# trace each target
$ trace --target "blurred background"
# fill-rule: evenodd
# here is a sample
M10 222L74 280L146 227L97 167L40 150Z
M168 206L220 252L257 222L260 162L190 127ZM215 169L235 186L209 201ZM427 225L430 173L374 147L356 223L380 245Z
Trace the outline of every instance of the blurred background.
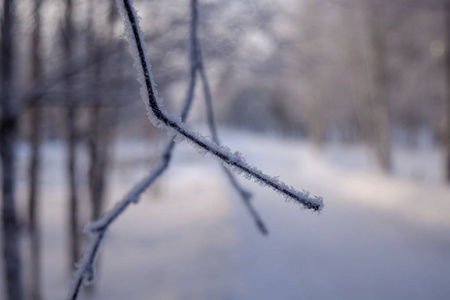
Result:
M199 0L199 34L206 71L209 75L220 139L234 151L242 152L249 163L297 188L324 197L325 207L321 214L304 211L267 188L238 177L240 183L253 194L252 202L269 229L269 236L261 236L218 163L181 142L177 147L169 170L144 195L138 206L133 206L111 227L98 260L98 281L83 290L82 299L450 299L450 2L442 0L229 0ZM1 0L0 130L2 221L0 299L62 299L67 293L75 268L89 237L82 231L87 223L100 217L157 164L170 137L149 123L140 96L133 63L126 41L122 38L123 24L114 0ZM135 0L160 97L168 111L178 116L187 91L189 78L189 1ZM208 137L203 94L198 86L188 125Z

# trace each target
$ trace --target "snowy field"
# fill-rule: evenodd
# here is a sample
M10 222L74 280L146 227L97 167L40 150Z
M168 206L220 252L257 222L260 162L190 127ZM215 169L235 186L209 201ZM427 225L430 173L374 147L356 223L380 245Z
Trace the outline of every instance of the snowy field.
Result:
M249 162L271 175L278 175L286 183L324 197L325 207L321 214L301 210L296 204L289 203L270 189L241 178L241 182L254 193L253 203L265 221L270 233L268 237L261 236L217 163L209 157L202 157L185 144L178 145L172 167L155 186L147 192L138 206L132 206L113 227L104 244L100 258L99 277L94 287L83 294L83 299L371 299L450 299L450 188L444 184L441 155L436 149L396 149L394 176L381 176L364 147L328 145L320 155L304 142L228 131L221 139L234 151L241 151ZM66 212L67 200L64 187L63 146L50 143L45 150L42 199L43 231L43 278L45 299L64 299L70 282L67 259ZM109 208L140 178L152 167L154 147L143 142L127 142L119 145L115 151L118 161L112 173L108 203ZM84 215L88 216L88 202L84 196L82 204ZM20 191L24 191L25 177L21 175ZM21 168L25 167L25 160L21 160Z

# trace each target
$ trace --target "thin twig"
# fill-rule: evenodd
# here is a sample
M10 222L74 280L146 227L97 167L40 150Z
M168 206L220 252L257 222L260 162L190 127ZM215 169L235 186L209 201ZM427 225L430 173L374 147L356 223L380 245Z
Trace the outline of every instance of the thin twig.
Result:
M197 37L193 44L195 47L196 60L198 63L197 69L200 74L206 106L207 123L213 140L217 145L221 145L219 138L214 115L212 96L210 89L209 83L204 66L204 61L202 55L201 41ZM230 170L223 166L223 169L231 184L238 193L254 221L257 227L263 235L268 235L268 230L260 216L252 204L251 200L252 194L239 185L237 180ZM197 16L198 10L197 0L191 0L191 14Z
M83 282L91 283L95 277L95 261L105 235L110 226L127 208L131 203L138 203L139 200L144 191L150 187L156 179L158 179L167 168L171 159L173 146L169 146L167 151L160 162L158 166L136 185L135 185L131 191L106 214L99 220L88 225L86 230L91 236L91 240L90 244L85 251L81 260L78 266L74 281L69 293L68 299L77 299ZM174 143L169 144L174 146Z
M238 193L247 209L254 220L258 228L262 234L267 235L268 231L263 221L256 210L252 205L251 200L252 194L239 185L237 180L230 170L223 166L223 169L229 180L231 184ZM220 145L214 118L212 105L212 101L208 82L201 58L200 59L200 72L203 84L206 106L207 106L208 124L213 140L216 144Z

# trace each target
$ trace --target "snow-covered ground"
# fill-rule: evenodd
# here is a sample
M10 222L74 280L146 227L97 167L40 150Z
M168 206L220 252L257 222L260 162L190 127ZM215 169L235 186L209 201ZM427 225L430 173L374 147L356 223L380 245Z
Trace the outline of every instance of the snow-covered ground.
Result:
M260 235L217 162L208 157L202 157L184 143L177 148L173 165L156 186L146 193L139 205L131 207L112 228L101 253L98 279L92 293L84 293L83 298L112 300L117 299L450 299L450 188L444 184L440 151L428 149L415 150L395 149L395 175L387 176L378 173L364 147L331 145L318 154L308 143L279 138L229 131L221 139L235 151L241 151L249 162L271 175L280 175L280 179L293 186L324 197L325 209L319 214L303 211L294 203L287 203L272 190L243 179L239 180L254 193L253 202L268 226L270 234L267 238ZM43 275L45 299L63 299L70 283L67 260L66 213L67 200L65 196L62 146L47 145L42 195L44 224ZM112 174L108 206L112 206L151 167L153 147L143 142L126 142L119 145L115 154L120 158ZM89 204L84 196L82 207L87 216Z

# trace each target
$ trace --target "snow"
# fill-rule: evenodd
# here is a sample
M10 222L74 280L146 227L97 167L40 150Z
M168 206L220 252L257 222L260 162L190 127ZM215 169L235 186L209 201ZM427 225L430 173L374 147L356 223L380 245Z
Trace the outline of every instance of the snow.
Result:
M131 207L111 228L99 257L98 278L89 299L367 299L447 299L450 291L450 189L443 182L439 167L440 153L433 149L406 150L397 148L394 153L396 167L394 176L381 175L373 166L364 148L334 145L327 146L322 154L318 153L306 142L228 131L222 137L223 143L247 155L248 162L284 178L293 184L321 194L327 199L327 208L319 215L280 201L278 195L249 181L240 179L245 188L254 193L253 202L269 229L269 237L264 237L259 234L238 196L215 161L199 155L189 145L181 144L175 151L173 164L161 180L146 193L139 204ZM42 192L44 293L45 299L63 299L71 283L66 258L67 244L66 212L67 200L64 188L64 148L56 143L46 145ZM113 171L108 206L112 207L126 191L148 172L151 163L127 164L130 159L145 161L154 154L142 151L153 147L144 141L124 141L117 146L118 163ZM408 168L420 170L427 175L421 178L409 175ZM22 146L20 168L24 167L26 149ZM23 180L19 186L21 201L25 199ZM89 202L84 197L82 205L87 215ZM23 168L19 178L25 178Z

